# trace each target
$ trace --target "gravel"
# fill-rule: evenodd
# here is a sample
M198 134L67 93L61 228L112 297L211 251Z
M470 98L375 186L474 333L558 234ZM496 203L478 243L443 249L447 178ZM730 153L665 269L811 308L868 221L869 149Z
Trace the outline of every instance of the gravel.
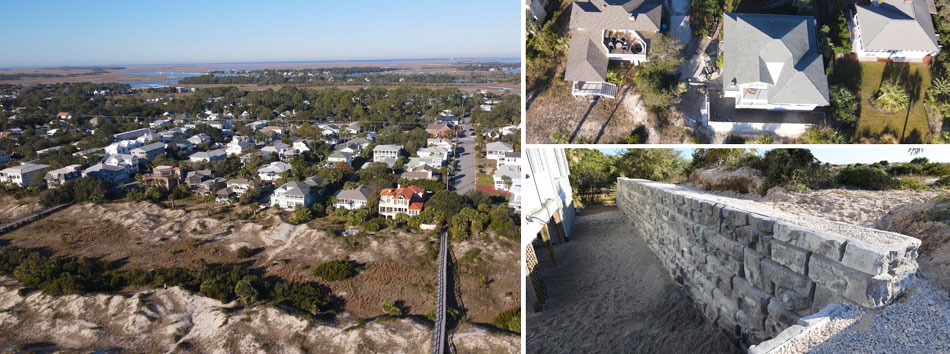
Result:
M935 288L922 279L915 279L914 283L904 295L892 304L881 309L869 310L852 306L807 329L769 353L774 354L811 353L950 353L950 294Z

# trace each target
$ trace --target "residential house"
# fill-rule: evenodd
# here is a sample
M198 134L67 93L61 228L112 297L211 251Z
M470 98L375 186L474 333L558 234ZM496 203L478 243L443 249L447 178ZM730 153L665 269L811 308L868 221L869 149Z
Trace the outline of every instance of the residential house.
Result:
M57 114L57 118L61 120L67 120L72 118L73 116L71 113L67 112L60 112Z
M663 2L656 0L590 0L572 2L569 26L571 39L568 53L565 80L572 81L572 95L577 96L597 96L615 98L617 91L617 86L608 82L606 78L608 62L612 60L627 61L636 65L647 60L648 46L660 30L663 10Z
M286 134L286 130L283 127L279 126L266 126L262 128L261 129L262 132L270 133L274 134L278 136L285 134Z
M101 163L112 166L122 167L126 172L130 176L138 173L139 169L139 159L133 155L129 154L113 154L105 157Z
M158 129L163 128L167 126L169 126L173 123L170 120L166 119L161 119L154 121L149 124L150 128L154 129Z
M283 184L275 190L271 198L271 204L282 209L294 209L299 206L304 208L308 208L312 205L316 198L315 193L312 186L306 182L291 181Z
M253 180L240 178L242 179L231 179L226 182L226 187L231 189L238 196L242 196L248 191L258 186L257 182Z
M459 124L461 120L459 116L453 115L448 115L444 114L436 118L436 122L439 123L446 123L450 124L454 126Z
M177 187L182 177L181 168L179 167L167 166L163 165L154 167L151 174L143 176L142 181L148 185L156 185L169 190Z
M437 168L430 166L426 165L422 165L402 173L400 176L401 179L413 180L418 179L425 179L437 181L441 181L441 170Z
M497 161L497 166L503 166L507 165L514 166L518 166L520 169L521 163L521 152L513 151L515 152L508 152L504 154L504 156Z
M163 142L171 142L185 135L189 132L189 129L185 127L176 127L178 128L173 128L163 131L159 133L160 139Z
M406 164L406 169L414 169L421 166L430 166L436 168L440 168L444 165L445 161L441 157L436 155L437 156L417 157L410 157L408 162Z
M273 182L280 178L282 173L290 171L291 165L287 163L279 161L277 161L269 164L258 169L258 175L262 181L267 182Z
M228 156L224 149L216 149L209 151L200 151L195 153L188 156L188 161L195 162L211 162L220 161L226 159Z
M165 143L154 143L135 148L131 150L131 154L137 158L142 161L151 162L156 157L161 154L165 153Z
M100 162L82 171L82 177L89 177L99 179L111 184L120 184L130 179L126 169L122 167L109 165Z
M155 133L152 129L148 128L142 128L140 129L136 129L131 131L120 133L114 135L114 140L117 141L125 140L136 139L143 136L147 134L153 134Z
M344 142L335 146L335 151L343 152L351 154L357 154L363 149L357 144L350 143L348 142Z
M185 152L190 151L195 147L192 143L187 140L179 140L172 143L170 145L174 145L176 149L180 152Z
M24 163L20 165L9 167L0 171L0 183L8 183L19 187L24 188L36 185L41 185L45 182L43 178L46 175L42 173L50 166L41 164Z
M509 125L498 128L498 131L499 135L504 136L516 133L520 130L520 126L516 125Z
M390 188L384 189L380 191L379 214L389 219L393 219L399 214L406 214L411 217L417 215L422 211L425 200L425 191L419 187L415 186L406 186L408 187Z
M234 136L231 142L227 144L226 149L226 153L229 155L240 155L255 147L253 140L248 137L244 136Z
M806 111L829 105L829 91L822 58L818 51L814 17L804 16L729 13L724 16L723 29L723 67L722 72L723 96L734 99L736 108L748 108L774 110L789 110Z
M427 125L426 130L427 133L435 137L450 137L454 135L454 129L447 123L432 123Z
M358 209L365 206L373 192L372 188L362 185L354 189L344 190L338 191L335 196L336 198L335 208L344 208L350 210Z
M373 162L384 162L391 167L390 162L395 163L402 151L402 145L377 145L373 150Z
M437 138L427 138L427 147L442 147L447 149L451 152L454 145L452 141L447 139Z
M4 150L0 150L0 164L9 162L11 159L10 155L7 154Z
M447 160L452 155L450 149L442 146L431 146L433 147L418 148L416 154L420 157L424 157L437 156L443 160Z
M52 189L61 186L66 182L72 180L82 177L82 165L74 164L65 167L47 172L45 176L45 180L48 188Z
M250 127L255 131L265 127L266 125L267 127L267 121L257 121L250 123L249 123L245 125ZM246 113L248 112L243 112ZM243 113L242 116L244 115Z
M263 147L260 151L261 151L262 155L266 157L270 157L270 155L279 156L281 152L291 147L290 145L280 142L276 142L271 145Z
M313 140L309 138L304 138L302 139L298 139L293 142L292 146L295 151L299 154L311 151L309 145L313 144Z
M198 170L187 172L184 181L189 188L193 190L197 188L200 184L211 179L215 178L214 173L210 170Z
M352 167L352 153L341 151L335 151L329 155L327 159L328 163L326 164L329 166L335 166L339 163L342 162Z
M848 23L851 32L852 48L860 61L874 61L891 60L899 62L923 62L927 56L936 56L940 48L932 17L937 11L934 0L875 0L855 3L853 16Z
M201 145L203 145L211 143L212 141L211 137L204 133L199 133L187 139L190 143L196 146Z
M132 149L142 146L143 144L142 142L135 140L123 140L121 141L115 142L109 145L104 148L105 152L110 155L121 154L129 154Z
M230 119L212 119L214 120L209 120L204 123L210 126L221 130L225 130L230 129L233 125L234 120Z
M486 159L499 160L503 159L506 153L515 151L512 147L506 143L502 142L491 142L486 145Z
M493 176L494 186L495 189L501 191L509 191L511 186L516 184L520 185L521 172L519 167L508 165L502 166L495 169ZM507 185L509 181L511 184Z

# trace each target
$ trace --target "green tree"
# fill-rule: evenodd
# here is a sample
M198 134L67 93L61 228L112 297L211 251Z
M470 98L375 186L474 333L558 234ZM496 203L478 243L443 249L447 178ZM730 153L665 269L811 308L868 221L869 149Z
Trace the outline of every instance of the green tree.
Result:
M234 292L245 306L249 306L256 301L259 295L257 290L247 279L241 279L235 286Z
M901 86L895 81L885 81L875 94L874 104L886 111L894 112L906 109L909 102L909 95L906 89Z
M837 122L853 126L856 122L858 117L858 111L860 104L858 97L853 92L843 85L832 85L830 88L830 98L831 108L830 112L833 119Z

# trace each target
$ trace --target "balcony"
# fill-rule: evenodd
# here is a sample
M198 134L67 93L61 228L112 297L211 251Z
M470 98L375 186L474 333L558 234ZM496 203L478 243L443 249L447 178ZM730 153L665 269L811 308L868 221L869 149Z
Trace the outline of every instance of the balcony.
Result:
M612 99L615 98L618 89L616 85L605 82L591 82L577 81L572 86L572 94L575 96L600 97L604 97Z

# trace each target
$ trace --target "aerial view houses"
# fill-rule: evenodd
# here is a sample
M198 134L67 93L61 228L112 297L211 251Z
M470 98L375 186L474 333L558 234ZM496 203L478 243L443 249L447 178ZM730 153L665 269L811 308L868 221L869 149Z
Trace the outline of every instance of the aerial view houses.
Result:
M950 143L950 97L946 83L950 76L946 43L950 35L950 8L932 0L865 0L841 2L815 2L754 0L728 1L701 0L680 2L582 0L578 1L526 1L527 19L527 103L526 123L528 143Z
M74 257L90 247L99 247L108 258L144 254L122 269L145 269L149 277L169 269L207 262L207 271L196 285L175 283L190 292L222 301L240 301L233 284L222 285L223 293L214 292L210 272L247 268L266 275L267 279L246 278L263 294L287 293L285 300L248 300L247 307L273 305L315 316L336 317L351 327L381 314L380 303L405 300L404 315L434 322L433 297L416 279L435 279L435 259L429 256L443 234L469 251L493 249L493 257L515 259L519 233L518 192L520 173L516 166L520 141L518 134L500 134L502 127L518 127L518 96L436 91L424 89L333 91L286 88L279 91L249 92L228 88L204 88L158 101L152 96L165 94L165 89L132 90L121 84L64 83L27 86L0 85L0 93L18 92L17 98L0 98L3 108L22 107L25 100L42 102L40 107L21 108L16 120L9 111L0 111L0 157L0 201L62 209L4 236L13 240L10 247L30 247L20 233L30 233L30 239L74 243L54 257ZM460 274L460 286L469 298L466 319L491 325L496 317L508 319L519 305L517 278L475 253L468 254L466 266L478 266ZM354 272L411 274L401 279L356 275L359 295L344 289L342 283L313 275L320 262L347 262L360 262ZM62 108L71 95L82 95L95 110L70 109L69 117L41 110L43 104ZM107 292L141 289L124 282L84 288ZM311 102L268 106L276 102L294 102L295 93ZM389 254L395 244L411 247L395 257ZM56 121L60 130L49 136L43 126ZM364 116L346 107L350 104L374 113ZM397 107L385 116L370 107ZM151 288L158 281L148 277L141 286ZM487 101L494 103L491 111L478 108ZM8 221L7 209L0 207L0 219ZM321 100L321 94L347 97ZM318 101L349 103L318 106ZM476 161L487 168L480 175ZM108 88L110 95L95 94Z

